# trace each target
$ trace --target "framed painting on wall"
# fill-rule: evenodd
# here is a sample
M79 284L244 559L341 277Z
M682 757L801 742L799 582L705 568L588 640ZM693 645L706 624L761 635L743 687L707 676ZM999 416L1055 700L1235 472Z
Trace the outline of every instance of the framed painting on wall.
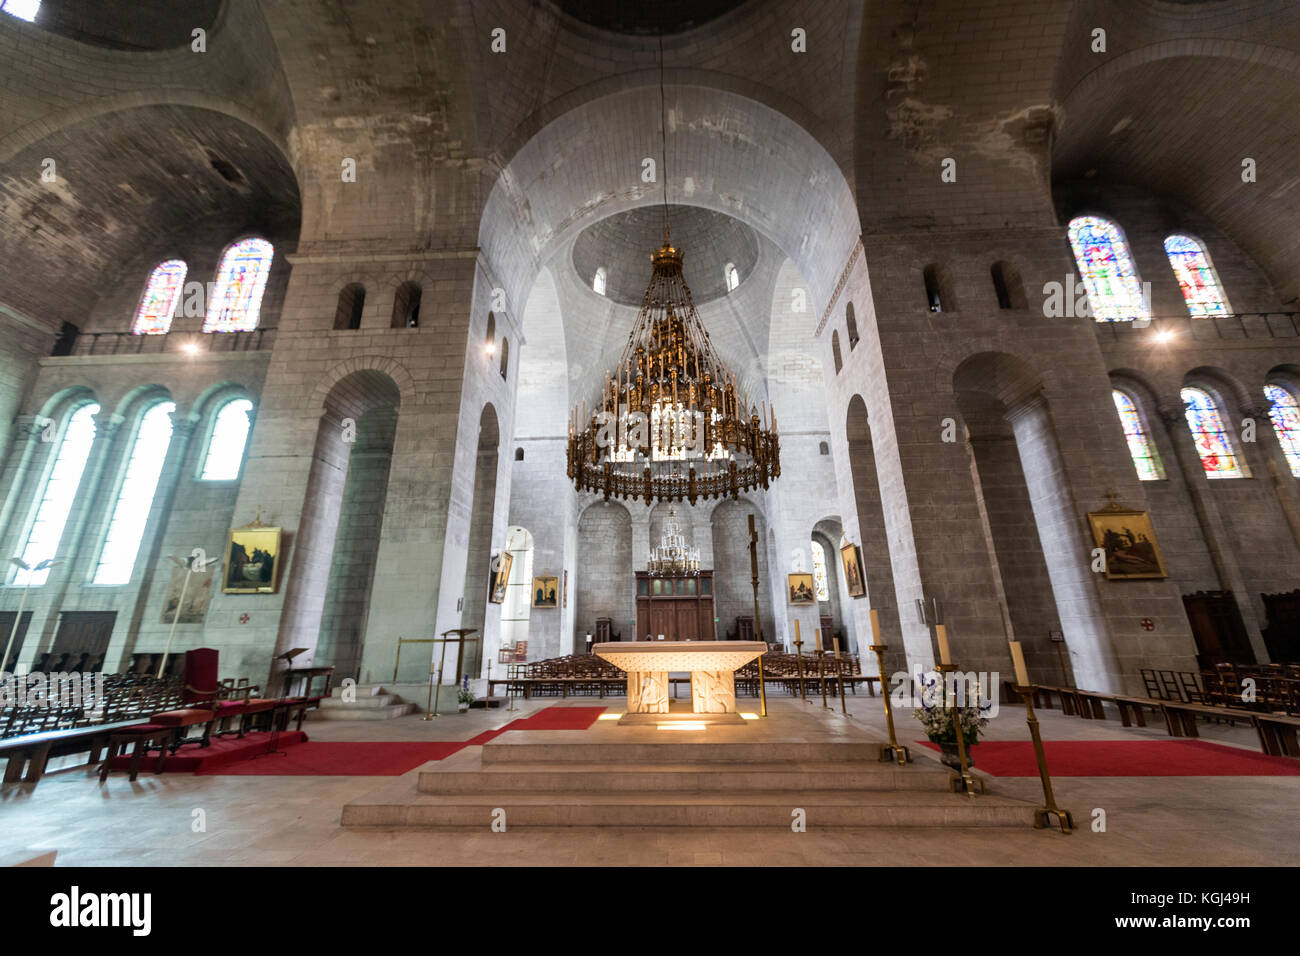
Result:
M533 598L532 607L537 608L549 608L553 609L558 607L558 578L554 576L541 576L533 578L532 591Z
M862 597L866 595L865 583L862 571L861 552L859 546L852 544L845 544L840 550L845 579L849 595L854 598Z
M251 525L230 530L224 562L223 593L240 594L277 593L281 559L282 528L268 527L256 521Z
M793 605L809 605L815 603L814 579L812 573L788 573L788 604Z
M1146 511L1131 510L1113 502L1104 510L1087 514L1094 542L1104 553L1106 578L1110 580L1166 578L1167 574L1149 515Z
M504 603L506 588L508 582L513 561L513 554L508 551L493 559L490 583L489 598L490 603L500 604Z

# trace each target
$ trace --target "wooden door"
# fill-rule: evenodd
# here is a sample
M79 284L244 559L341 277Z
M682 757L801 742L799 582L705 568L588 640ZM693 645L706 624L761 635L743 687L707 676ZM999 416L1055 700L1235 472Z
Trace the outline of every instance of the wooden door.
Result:
M694 599L675 601L675 640L690 640L694 641L702 639L698 624L698 601Z
M0 672L6 671L12 672L13 666L20 658L20 653L23 647L32 616L32 611L24 611L17 631L13 638L13 644L7 659L0 663ZM8 644L13 630L16 612L12 611L0 612L0 654L4 654L4 647Z
M102 661L109 645L117 612L61 612L59 624L47 668L51 672L66 670L77 666L79 661L84 659L91 666L97 661Z
M1182 597L1198 651L1198 661L1202 667L1211 667L1218 663L1251 664L1257 663L1236 602L1231 591L1202 591Z
M833 642L834 634L832 617L829 615L820 615L819 623L821 642L821 647L825 650L830 651L833 647Z
M1261 594L1266 611L1266 625L1263 630L1263 637L1271 659L1272 663L1300 663L1300 589L1289 592L1274 594Z

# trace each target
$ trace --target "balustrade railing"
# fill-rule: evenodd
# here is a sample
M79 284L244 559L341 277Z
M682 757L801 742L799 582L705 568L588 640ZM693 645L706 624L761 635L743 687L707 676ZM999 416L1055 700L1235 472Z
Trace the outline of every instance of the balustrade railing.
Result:
M274 343L276 329L272 327L261 327L248 331L202 333L189 331L175 331L151 335L139 335L121 331L79 333L71 344L61 340L52 354L64 356L162 354L166 353L195 354L253 351L271 348Z
M1128 322L1097 322L1098 335L1103 344L1120 343L1138 344L1150 338L1162 341L1223 341L1247 339L1300 337L1300 312L1245 312L1216 317L1165 316L1152 318L1149 323Z

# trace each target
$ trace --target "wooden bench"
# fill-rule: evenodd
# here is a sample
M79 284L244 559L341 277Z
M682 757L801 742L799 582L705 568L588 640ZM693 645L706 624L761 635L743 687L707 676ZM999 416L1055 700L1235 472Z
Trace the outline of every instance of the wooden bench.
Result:
M1297 738L1297 731L1300 727L1300 717L1280 714L1254 713L1253 717L1263 752L1270 755L1300 758L1300 742Z
M48 731L0 740L0 757L7 757L7 763L3 783L21 782L34 785L42 778L48 759L53 756L64 756L85 752L90 754L89 764L97 762L101 751L113 733L140 721L129 720L87 727Z
M1246 723L1259 728L1255 718L1262 716L1254 712L1203 704L1169 701L1154 701L1160 706L1170 736L1200 738L1196 723L1197 717L1204 717L1230 721L1234 724Z

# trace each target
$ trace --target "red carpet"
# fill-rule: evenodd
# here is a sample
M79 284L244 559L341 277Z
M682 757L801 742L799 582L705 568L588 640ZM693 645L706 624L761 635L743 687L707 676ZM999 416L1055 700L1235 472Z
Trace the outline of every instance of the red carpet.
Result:
M527 717L514 720L502 728L486 731L466 741L446 742L313 742L301 744L287 751L287 756L272 756L236 763L223 762L196 770L201 774L240 775L350 775L399 776L429 761L443 759L468 746L480 746L508 730L582 730L592 726L605 707L572 707L552 706Z
M1170 740L1166 741L1044 741L1044 750L1050 775L1064 777L1096 777L1119 776L1146 777L1182 776L1300 776L1300 760L1271 756L1199 740ZM993 776L1008 777L1036 777L1038 773L1032 741L984 741L972 748L976 768ZM920 745L938 751L939 747L927 741L916 741Z
M209 747L201 748L196 745L187 745L165 759L163 772L209 772L236 762L249 762L259 754L264 754L268 751L270 734L263 732L253 732L241 739L233 737L213 739ZM280 732L276 749L288 752L304 745L308 739L306 732ZM114 757L109 769L116 771L128 771L130 764L130 751L125 755ZM156 752L152 757L146 755L140 765L141 772L154 773L157 757ZM280 756L266 756L261 760L276 761L287 759Z

